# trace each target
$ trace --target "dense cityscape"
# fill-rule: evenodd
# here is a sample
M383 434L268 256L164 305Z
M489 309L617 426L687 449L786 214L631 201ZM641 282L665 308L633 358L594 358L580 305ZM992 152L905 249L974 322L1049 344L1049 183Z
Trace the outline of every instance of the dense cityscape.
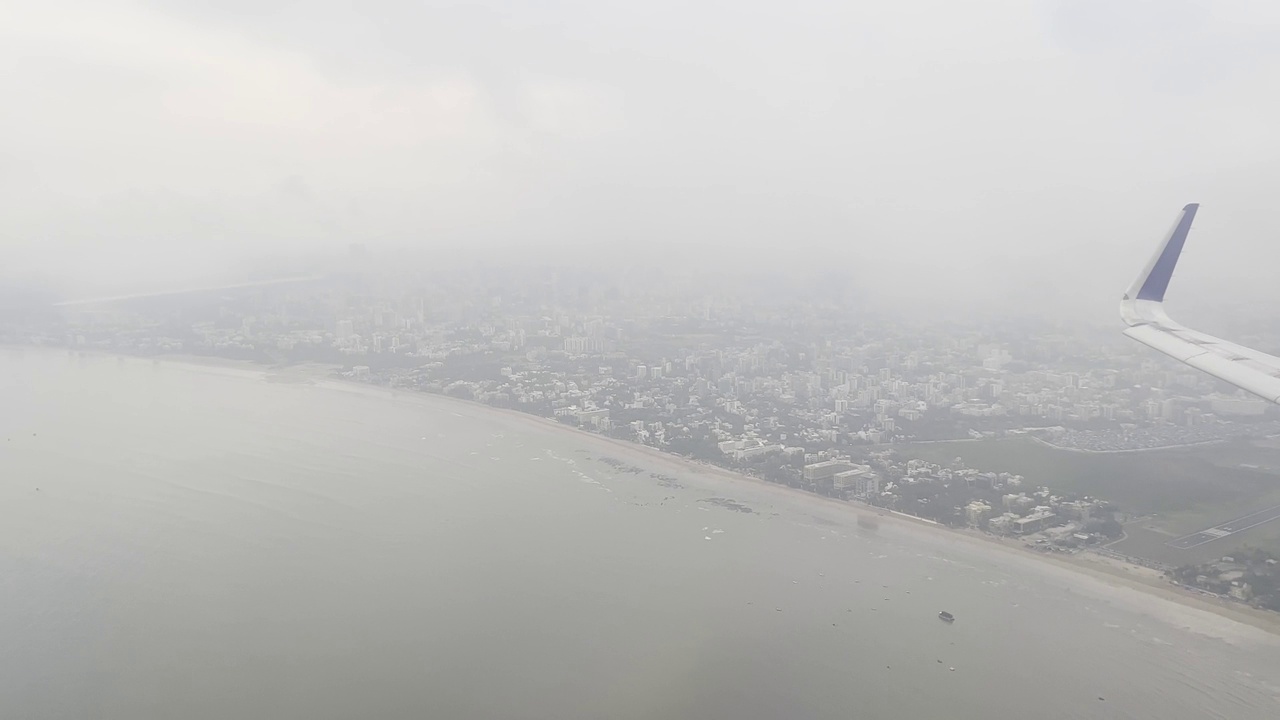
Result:
M815 493L852 500L946 525L1023 538L1038 550L1064 552L1105 545L1125 535L1120 523L1128 510L1104 498L1053 490L1044 479L920 459L910 450L920 443L1019 436L1078 452L1121 452L1280 434L1280 421L1269 405L1165 360L1107 331L1010 321L965 324L902 322L858 309L857 299L773 288L765 295L741 287L708 293L706 283L655 276L608 278L558 270L421 275L371 270L372 262L357 249L347 271L293 282L252 284L209 291L66 304L7 318L0 341L144 355L212 356L272 364L324 363L346 379L440 394L523 411ZM1171 572L1172 566L1135 559Z
M361 273L178 295L143 296L103 303L68 303L42 316L17 315L0 328L2 340L139 354L207 355L272 363L325 362L339 365L354 379L428 390L557 417L650 444L666 445L682 437L704 450L735 441L730 454L738 461L797 447L813 453L837 447L1032 432L1057 446L1090 451L1121 451L1213 441L1258 431L1257 421L1272 418L1268 405L1184 366L1164 361L1107 329L1024 322L906 322L860 311L852 299L807 297L786 287L753 299L731 291L712 295L696 282L643 277L626 282L552 270L511 272L506 275L419 277Z

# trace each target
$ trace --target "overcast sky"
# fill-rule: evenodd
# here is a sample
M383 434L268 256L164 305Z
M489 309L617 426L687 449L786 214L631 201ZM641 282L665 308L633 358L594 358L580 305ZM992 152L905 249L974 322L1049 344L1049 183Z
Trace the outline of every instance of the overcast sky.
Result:
M330 251L353 242L431 248L521 248L698 263L848 267L849 277L887 299L1062 304L1114 316L1114 302L1184 203L1204 203L1173 292L1231 286L1271 292L1280 255L1280 92L1280 3L1151 0L821 2L801 1L488 2L177 0L130 2L0 2L0 250L6 275L71 278L88 286L165 274L184 279L262 252Z

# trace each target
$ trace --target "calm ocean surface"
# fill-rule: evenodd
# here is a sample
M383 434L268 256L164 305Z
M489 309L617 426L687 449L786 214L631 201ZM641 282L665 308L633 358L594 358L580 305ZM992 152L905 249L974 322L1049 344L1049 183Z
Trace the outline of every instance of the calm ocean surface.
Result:
M0 357L0 718L739 718L1280 718L1280 642L1263 632L1010 553L957 542L946 534L884 522L876 532L857 528L855 511L811 498L692 471L592 438L476 406L354 385L273 382L268 372L9 348ZM643 470L619 472L600 459L618 458ZM935 618L941 608L957 614L953 626ZM651 477L651 472L677 475L678 486ZM739 512L714 498L730 499L753 511Z

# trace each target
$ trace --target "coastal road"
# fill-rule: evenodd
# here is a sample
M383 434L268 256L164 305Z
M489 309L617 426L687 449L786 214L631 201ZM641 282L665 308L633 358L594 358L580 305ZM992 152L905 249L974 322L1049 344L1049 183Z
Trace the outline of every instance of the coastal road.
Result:
M1205 530L1178 538L1165 544L1178 549L1189 549L1225 537L1235 534L1280 518L1280 505L1242 516Z

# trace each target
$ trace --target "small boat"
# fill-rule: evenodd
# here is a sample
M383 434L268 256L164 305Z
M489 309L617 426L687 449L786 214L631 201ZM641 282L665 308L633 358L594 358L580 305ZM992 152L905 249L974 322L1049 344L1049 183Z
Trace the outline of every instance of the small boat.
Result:
M945 611L941 611L938 615L939 618L944 621L950 623L955 621L955 617L949 612Z

